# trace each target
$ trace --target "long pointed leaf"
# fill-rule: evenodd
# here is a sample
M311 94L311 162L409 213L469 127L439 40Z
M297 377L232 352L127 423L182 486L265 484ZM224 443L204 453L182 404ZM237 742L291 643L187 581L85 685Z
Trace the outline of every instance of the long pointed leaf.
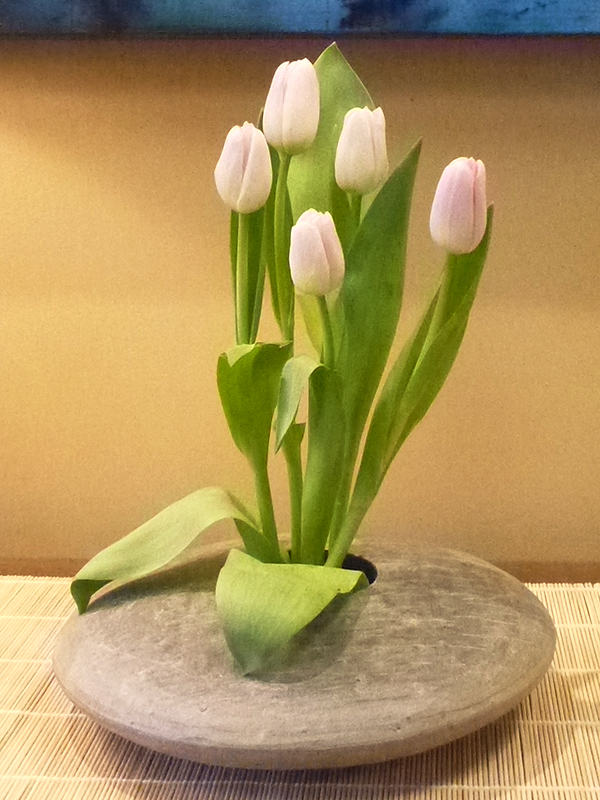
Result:
M355 495L374 498L381 484L384 458L393 439L392 424L404 393L417 363L427 336L437 300L437 292L413 335L402 349L389 373L378 400L370 423L357 477Z
M399 448L430 407L443 385L460 349L487 255L492 228L493 208L489 207L486 232L479 246L471 253L454 257L451 302L446 301L449 316L431 340L428 335L423 351L399 404L390 432L384 471L389 467Z
M172 561L205 530L216 522L229 518L242 521L246 526L256 529L256 524L237 499L220 487L210 487L196 491L164 509L154 517L120 540L101 551L77 573L71 585L71 592L80 613L85 611L93 594L105 585L117 581L121 584L142 577L155 571Z
M350 593L368 584L363 572L301 564L264 564L237 550L232 550L218 577L216 588L216 603L228 646L245 675L259 671L290 642L292 638L324 610L337 595Z
M432 404L443 385L457 356L465 331L488 250L493 212L490 207L486 233L480 245L473 253L455 257L451 296L445 298L449 316L436 333L431 333L431 325L439 292L435 296L415 334L400 354L386 381L373 415L357 479L351 512L364 514L375 496L388 469L401 446Z
M349 450L356 448L384 369L395 334L401 307L408 227L412 190L418 162L420 146L416 145L381 189L363 220L355 238L346 263L346 272L340 298L343 316L343 331L339 357L337 365L344 382L344 398L349 435L354 437Z
M341 239L345 241L345 231L348 226L349 210L347 199L335 182L334 168L335 154L345 114L351 109L357 107L374 107L368 92L336 45L332 44L320 55L315 64L320 87L320 118L316 139L310 148L292 159L288 183L294 221L307 209L314 208L319 211L331 211Z

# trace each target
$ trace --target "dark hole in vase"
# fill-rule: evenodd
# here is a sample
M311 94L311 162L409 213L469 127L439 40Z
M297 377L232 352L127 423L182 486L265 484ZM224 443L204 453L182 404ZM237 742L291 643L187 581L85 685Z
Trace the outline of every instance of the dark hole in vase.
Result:
M347 554L342 563L342 568L345 569L362 571L367 578L369 585L373 584L377 578L378 574L378 571L375 565L370 561L364 557L352 554ZM326 560L329 551L327 549L324 555ZM288 550L288 555L291 555L291 551Z
M358 570L364 573L370 585L374 583L377 577L378 573L376 566L370 561L364 557L352 554L347 554L342 564L342 568L350 570Z

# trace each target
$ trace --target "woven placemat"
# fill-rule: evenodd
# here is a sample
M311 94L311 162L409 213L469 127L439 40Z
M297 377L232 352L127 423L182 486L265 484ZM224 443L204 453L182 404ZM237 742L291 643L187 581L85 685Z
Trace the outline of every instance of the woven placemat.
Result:
M246 771L204 766L164 756L132 744L100 728L72 706L53 679L50 659L53 643L60 626L73 609L67 579L6 577L0 579L0 800L292 800L385 800L411 798L446 800L490 800L494 798L568 800L579 798L600 800L600 584L529 584L530 588L548 608L556 624L559 639L553 666L536 691L508 715L474 734L421 755L376 765L337 770L284 772Z

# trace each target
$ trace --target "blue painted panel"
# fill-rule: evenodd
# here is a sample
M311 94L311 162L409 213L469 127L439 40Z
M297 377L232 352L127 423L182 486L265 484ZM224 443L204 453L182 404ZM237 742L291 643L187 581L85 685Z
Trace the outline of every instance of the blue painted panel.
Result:
M431 34L581 34L600 33L600 2L596 0L0 0L0 32L7 34L101 34L151 35L228 34L324 33L333 35L340 32Z

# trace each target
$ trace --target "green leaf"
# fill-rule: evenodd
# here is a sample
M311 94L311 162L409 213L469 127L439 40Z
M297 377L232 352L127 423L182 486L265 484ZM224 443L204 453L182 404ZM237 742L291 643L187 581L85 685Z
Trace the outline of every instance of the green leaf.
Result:
M359 469L355 491L355 504L357 496L371 500L363 499L363 504L372 502L383 480L382 465L390 443L393 439L392 424L403 395L417 363L427 336L435 308L438 294L437 291L415 332L403 347L386 380L377 403L371 420Z
M308 150L294 157L291 164L288 184L294 221L307 209L312 208L322 212L331 211L342 242L346 240L345 232L349 221L349 209L347 199L335 182L334 168L335 154L345 114L352 108L366 106L372 109L374 105L366 89L336 45L332 44L320 55L315 64L320 87L320 117L317 135L313 144Z
M343 325L342 338L337 366L344 383L346 417L350 452L356 449L394 339L401 308L408 227L412 192L421 145L417 145L407 156L379 192L361 223L346 262L346 272L340 296Z
M493 212L490 206L486 234L477 249L469 254L449 257L446 295L444 299L445 315L437 329L432 328L441 289L436 294L414 335L401 352L387 379L374 412L366 442L352 503L354 514L358 506L364 514L375 496L387 471L399 449L413 429L424 416L442 387L452 367L462 342L488 250Z
M320 362L304 355L291 358L287 361L282 369L278 404L277 406L276 441L275 445L276 451L280 448L285 435L295 419L302 395L313 372L321 366Z
M232 550L218 577L216 588L216 603L228 646L244 674L256 673L282 651L292 638L324 610L337 595L350 593L368 584L363 572L301 564L264 564L237 550Z
M240 521L250 528L256 529L256 524L237 499L221 488L209 487L197 491L172 504L128 535L101 551L77 573L71 585L71 593L81 614L85 611L93 594L107 584L118 581L120 585L152 573L172 561L205 530L216 522L229 518Z
M322 564L325 557L325 549L342 476L341 461L344 455L345 422L340 375L322 366L310 375L309 390L308 443L302 502L302 515L301 562L313 564Z
M281 372L291 352L291 344L272 344L239 345L220 356L217 369L217 381L221 401L235 444L253 465L263 465L267 462L272 420L278 399Z

